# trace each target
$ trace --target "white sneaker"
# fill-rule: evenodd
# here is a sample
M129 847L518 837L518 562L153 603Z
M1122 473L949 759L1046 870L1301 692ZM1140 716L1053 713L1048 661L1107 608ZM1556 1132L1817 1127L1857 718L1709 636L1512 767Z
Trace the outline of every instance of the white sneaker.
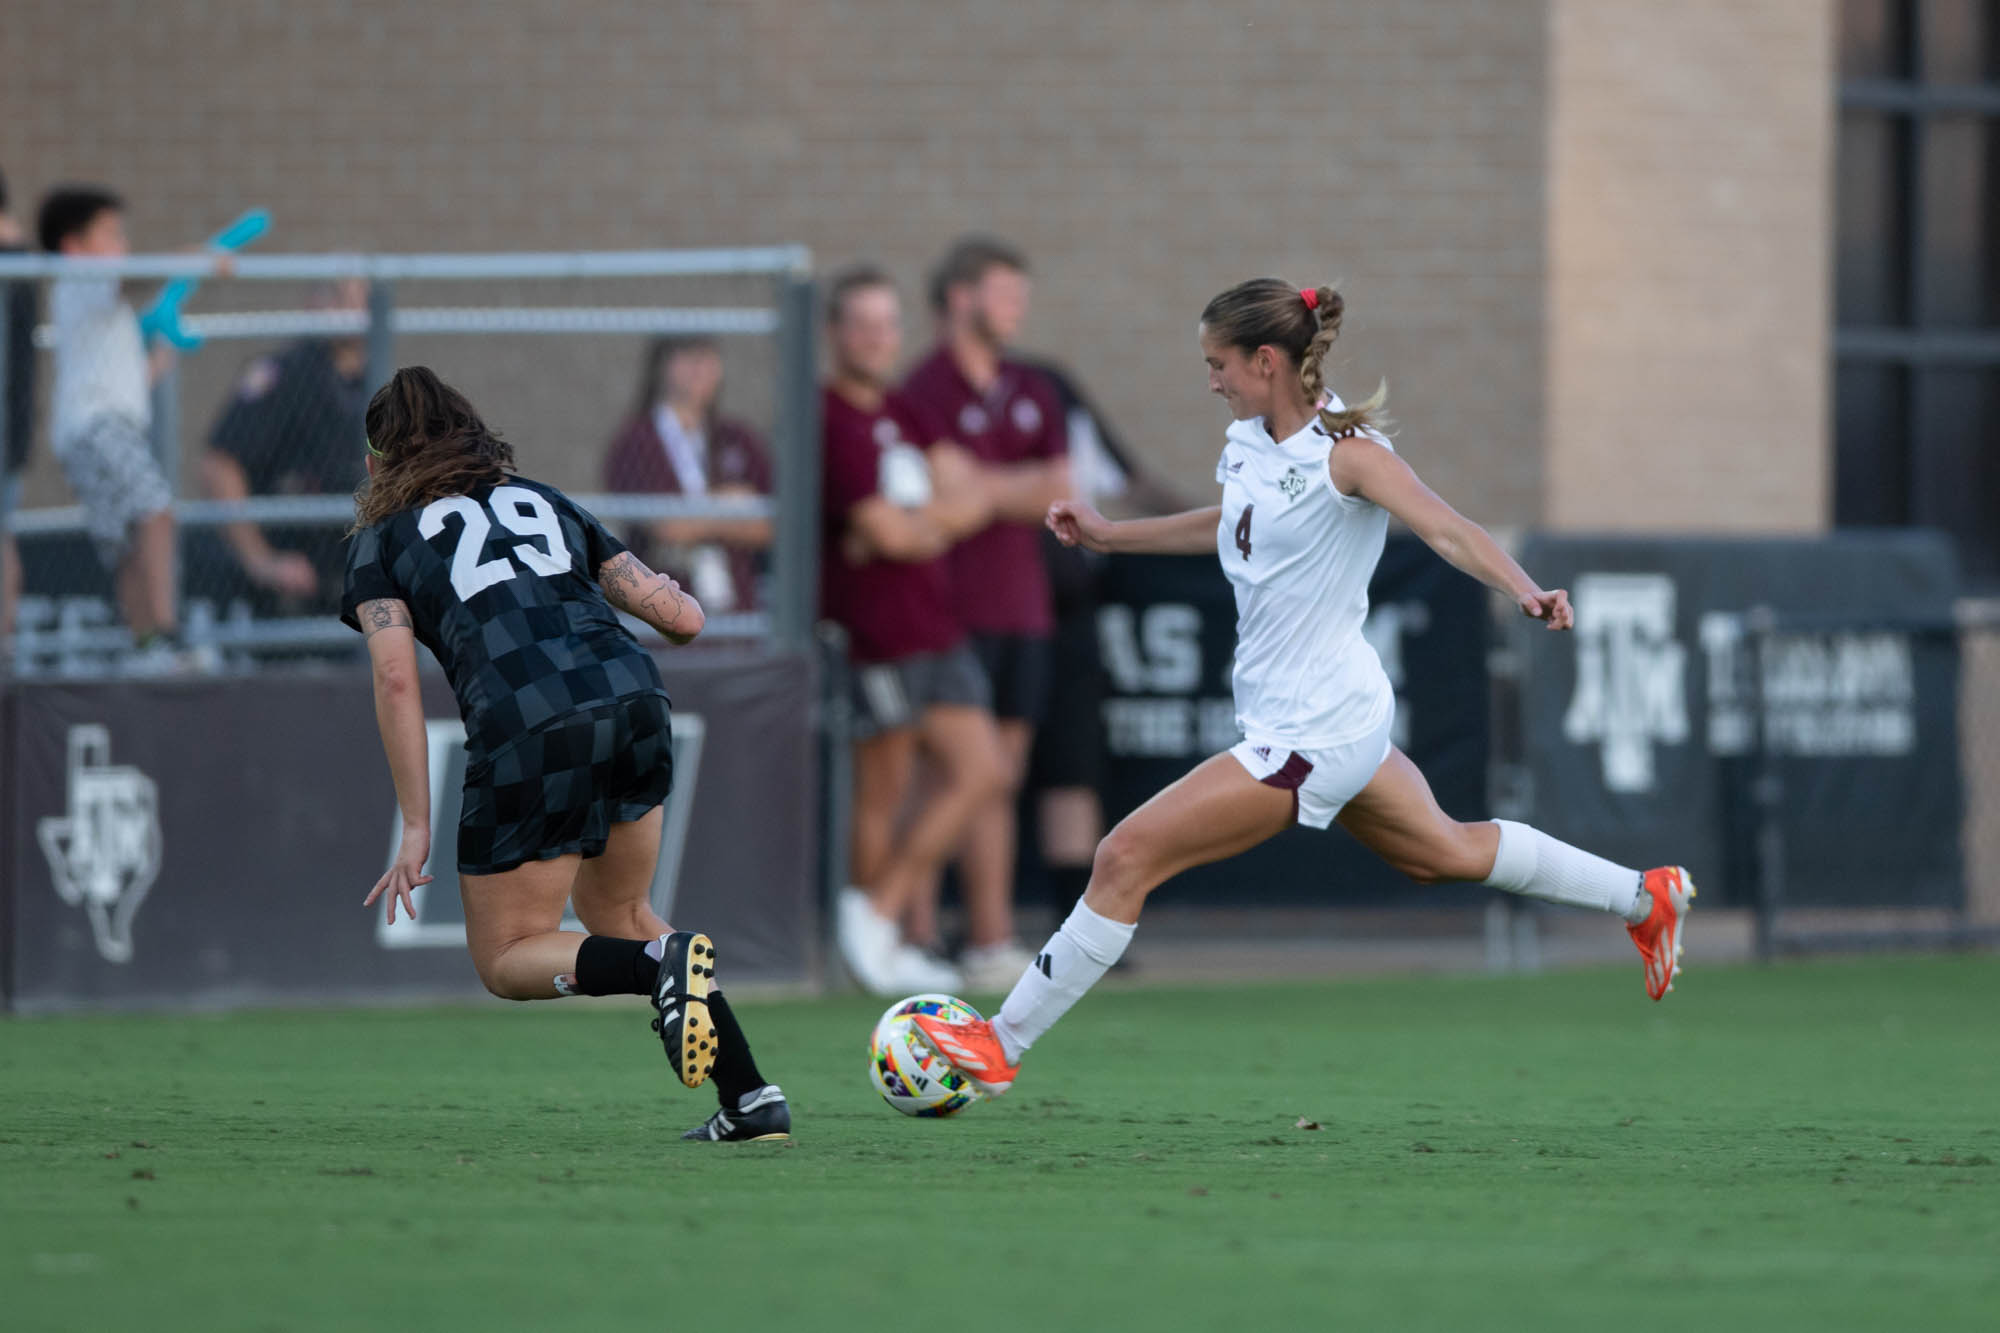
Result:
M897 986L891 975L899 945L899 932L895 924L877 914L866 894L857 888L849 887L840 891L836 903L836 943L848 971L865 990L878 995L897 994Z
M1034 962L1034 956L1011 939L995 945L968 947L961 956L960 963L965 985L968 990L994 992L1010 990L1015 983Z
M892 995L928 992L956 993L963 985L963 979L959 971L949 963L917 947L905 944L898 947L892 956L892 964L888 973L891 984L888 990L878 993Z

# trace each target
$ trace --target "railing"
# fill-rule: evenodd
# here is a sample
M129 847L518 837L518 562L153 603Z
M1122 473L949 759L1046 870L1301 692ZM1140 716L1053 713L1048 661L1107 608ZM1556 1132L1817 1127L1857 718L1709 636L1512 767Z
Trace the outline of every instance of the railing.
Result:
M509 339L506 387L547 418L518 433L509 418L492 418L513 439L558 435L602 410L603 392L570 385L552 368L542 384L540 362L557 360L543 345L517 341L597 336L611 340L673 335L768 341L769 422L775 483L771 496L606 495L572 477L565 489L608 523L685 519L770 519L772 538L761 608L710 617L710 636L761 638L797 651L809 649L817 580L818 432L810 255L801 247L789 246L675 251L395 255L242 255L226 278L212 278L213 259L194 255L144 255L117 260L0 256L0 285L68 278L205 278L201 300L246 305L245 293L352 279L366 284L365 308L313 308L306 302L250 298L247 308L184 314L179 327L204 345L248 349L280 339L365 339L364 390L371 391L391 375L406 339ZM72 503L18 511L8 527L48 577L29 580L13 651L17 671L111 666L126 641L105 596L107 582L77 556L86 514ZM345 490L224 500L187 495L182 404L191 367L212 379L214 368L199 350L183 355L154 388L152 444L175 498L172 509L184 537L242 522L321 532L316 541L329 542L353 520L352 498ZM234 604L184 606L184 634L192 648L258 654L351 650L353 638L324 613L266 613L240 598ZM738 284L768 282L768 300L689 304L644 299L663 283ZM462 284L511 297L523 286L571 299L399 302L399 294L437 284ZM578 442L562 440L555 451L523 457L523 470L537 476L551 460L578 472ZM0 345L0 396L13 372ZM482 355L469 347L459 364L478 367ZM48 352L53 330L42 327L36 347Z

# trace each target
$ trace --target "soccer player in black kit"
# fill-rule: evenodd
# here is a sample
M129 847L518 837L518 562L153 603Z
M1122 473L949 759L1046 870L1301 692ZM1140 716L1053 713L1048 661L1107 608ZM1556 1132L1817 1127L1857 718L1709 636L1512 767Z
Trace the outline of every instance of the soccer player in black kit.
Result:
M631 993L650 997L669 1062L689 1088L714 1076L721 1109L683 1138L735 1141L789 1138L790 1112L781 1090L759 1074L743 1033L715 982L715 948L705 935L673 929L652 912L649 900L671 772L669 700L652 659L613 614L613 607L645 621L677 645L693 640L704 624L702 609L671 578L649 570L594 518L556 490L515 474L512 449L484 424L469 401L424 367L405 367L374 395L365 414L369 479L358 493L341 619L367 636L379 724L403 820L403 838L393 863L365 900L415 915L411 895L430 853L428 749L415 644L428 646L450 679L467 732L466 771L457 853L469 951L483 984L498 997L521 1000ZM591 934L559 930L566 901Z

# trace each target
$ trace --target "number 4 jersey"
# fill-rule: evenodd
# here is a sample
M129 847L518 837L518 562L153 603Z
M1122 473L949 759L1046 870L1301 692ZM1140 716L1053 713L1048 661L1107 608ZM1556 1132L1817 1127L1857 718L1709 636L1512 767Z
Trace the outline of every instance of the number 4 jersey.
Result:
M1232 422L1216 473L1223 490L1217 552L1233 588L1239 617L1232 683L1238 723L1248 741L1299 750L1339 746L1375 730L1394 712L1394 691L1362 629L1368 610L1367 588L1384 547L1388 513L1363 497L1342 495L1332 483L1327 464L1334 442L1317 419L1283 441L1273 440L1261 418ZM1387 439L1369 431L1368 437L1388 447Z
M350 545L341 620L358 630L357 607L370 600L396 598L408 604L416 635L435 655L452 685L473 751L489 751L570 712L634 694L665 692L653 660L619 621L595 580L600 566L626 549L596 519L552 487L517 477L396 514L354 535Z

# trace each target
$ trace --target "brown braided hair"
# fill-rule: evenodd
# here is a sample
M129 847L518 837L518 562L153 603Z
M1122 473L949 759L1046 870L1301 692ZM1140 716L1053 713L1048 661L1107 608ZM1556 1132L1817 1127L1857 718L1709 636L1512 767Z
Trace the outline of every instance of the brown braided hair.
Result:
M402 367L370 400L364 417L368 448L375 460L375 473L357 488L355 532L391 516L446 496L458 494L501 481L516 469L512 448L484 423L466 397L443 382L428 366Z
M1219 341L1249 354L1266 344L1280 350L1297 367L1308 401L1317 406L1326 392L1323 363L1340 330L1345 301L1331 285L1312 289L1316 304L1308 306L1303 290L1275 277L1245 281L1214 297L1202 311L1201 324ZM1380 429L1387 423L1381 412L1387 397L1386 382L1367 400L1336 411L1320 409L1317 418L1329 434L1339 439L1365 428Z

